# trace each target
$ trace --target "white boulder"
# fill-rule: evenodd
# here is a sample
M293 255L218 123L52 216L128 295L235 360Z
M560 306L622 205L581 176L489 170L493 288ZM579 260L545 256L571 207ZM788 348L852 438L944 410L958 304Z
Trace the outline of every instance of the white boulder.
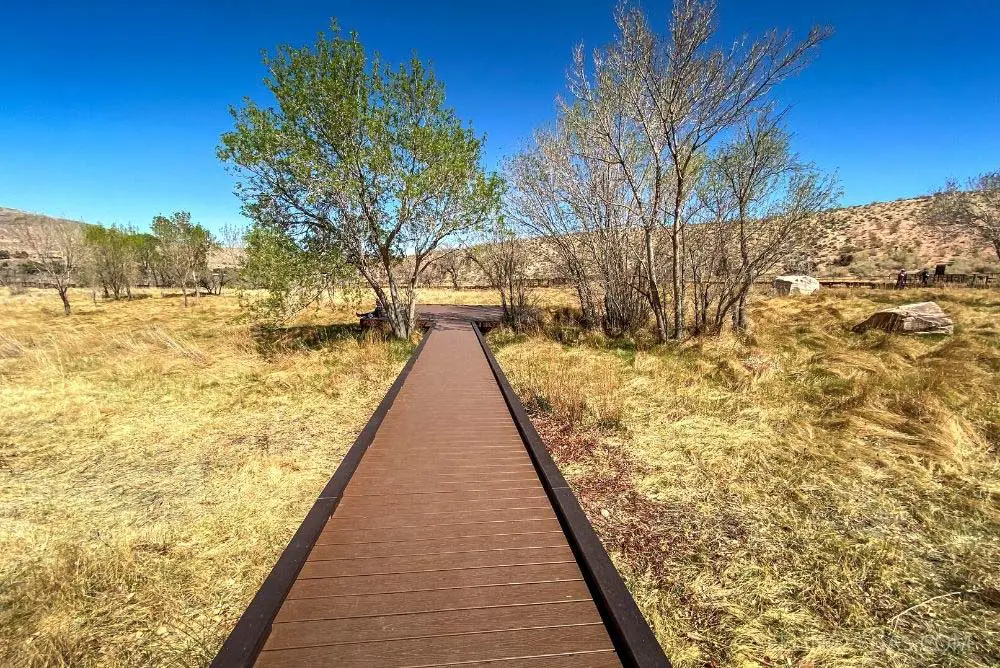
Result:
M810 276L802 275L785 275L774 278L774 287L775 291L779 296L796 295L811 295L820 289L820 284L818 280Z
M942 334L953 334L954 328L954 322L935 302L924 302L888 308L878 311L852 329L855 333L861 333L874 328L891 333Z

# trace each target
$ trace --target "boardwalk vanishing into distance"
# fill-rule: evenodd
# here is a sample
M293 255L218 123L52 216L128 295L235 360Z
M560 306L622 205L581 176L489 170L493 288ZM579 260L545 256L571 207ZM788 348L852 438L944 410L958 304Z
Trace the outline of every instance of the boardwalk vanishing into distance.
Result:
M368 666L377 667L485 665L507 668L669 666L665 657L560 473L553 463L472 320L482 316L451 309L432 323L422 342L321 495L216 658L212 666Z

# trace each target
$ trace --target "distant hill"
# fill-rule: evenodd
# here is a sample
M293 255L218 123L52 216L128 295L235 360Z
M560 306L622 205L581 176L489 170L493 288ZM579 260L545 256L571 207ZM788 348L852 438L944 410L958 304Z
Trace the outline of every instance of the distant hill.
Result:
M15 223L19 224L25 221L39 225L57 222L79 224L85 224L81 221L56 218L41 214L26 212L9 208L0 207L0 251L7 251L13 258L17 253L28 250L22 248L16 239L12 228Z
M950 273L1000 272L1000 265L992 248L969 237L940 229L924 222L924 212L932 200L932 195L837 209L829 215L814 242L812 255L818 266L817 274L824 276L852 275L870 277L886 276L901 267L911 270L948 262ZM56 221L84 224L80 221L69 220L0 207L0 252L7 251L11 257L22 250L12 236L11 225L16 221L27 219L40 224ZM221 249L209 260L212 267L231 266L241 254L235 249ZM539 262L531 268L538 278L551 278L549 269L539 253ZM465 267L463 273L478 274L474 267Z
M41 214L26 212L10 208L0 207L0 258L5 254L12 258L16 258L19 253L27 250L20 245L12 231L12 225L26 221L39 225L56 222L83 225L87 224L81 221L57 218ZM234 266L242 255L242 250L226 248L215 250L209 259L210 268L229 267Z
M819 263L819 275L839 275L878 276L904 267L910 270L940 263L949 263L949 273L1000 272L1000 264L991 246L977 241L967 235L962 235L927 224L923 216L933 197L925 196L838 209L830 215L814 246L814 259Z

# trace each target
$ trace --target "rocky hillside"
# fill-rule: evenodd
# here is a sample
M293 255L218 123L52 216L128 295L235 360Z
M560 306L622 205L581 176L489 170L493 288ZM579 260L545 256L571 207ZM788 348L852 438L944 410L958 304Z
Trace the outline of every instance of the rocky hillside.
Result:
M991 247L969 237L935 227L924 222L924 213L932 199L931 195L839 209L827 216L816 238L811 255L818 265L819 276L836 276L883 277L891 275L901 267L913 270L943 262L949 264L949 273L1000 272L1000 263ZM0 256L15 257L21 249L13 237L10 224L25 217L40 224L61 219L0 207ZM476 283L480 272L468 262L457 268L462 275L463 283ZM539 261L532 268L537 278L553 278L551 268L539 254ZM210 265L227 266L233 262L222 257L229 248L214 254ZM432 282L448 283L450 272L441 266Z
M931 195L839 209L827 218L815 244L814 257L818 263L820 275L880 276L903 267L911 270L943 263L949 263L949 273L1000 272L1000 264L991 246L962 235L924 223L925 211L932 201Z
M68 222L82 225L81 221L76 221L56 218L40 214L26 212L9 208L0 207L0 255L8 255L12 257L16 257L27 249L22 248L13 231L13 226L26 221L38 225L55 222Z
M40 214L31 213L9 208L0 207L0 262L9 259L16 262L28 249L22 248L13 231L13 225L26 221L39 225L56 222L66 222L83 225L85 222L51 217ZM212 252L209 261L210 268L233 267L242 255L242 250L234 248L220 248Z

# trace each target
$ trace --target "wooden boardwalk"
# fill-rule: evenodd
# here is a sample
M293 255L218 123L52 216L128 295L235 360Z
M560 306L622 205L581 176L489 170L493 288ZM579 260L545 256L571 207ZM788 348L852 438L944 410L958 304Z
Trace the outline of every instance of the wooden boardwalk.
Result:
M669 665L570 492L542 446L477 330L468 321L437 321L351 451L217 657L215 666L420 666L487 665L501 668L581 666Z

